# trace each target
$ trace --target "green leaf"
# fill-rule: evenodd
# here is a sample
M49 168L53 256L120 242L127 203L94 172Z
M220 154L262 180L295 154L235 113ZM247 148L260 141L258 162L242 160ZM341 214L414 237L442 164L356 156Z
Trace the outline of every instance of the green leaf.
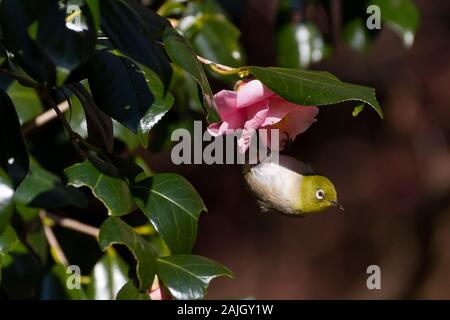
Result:
M133 10L135 15L139 17L140 26L145 35L153 39L160 41L164 32L165 28L169 27L170 25L169 21L158 14L154 12L142 3L138 1L134 0L125 0L127 5Z
M157 12L160 16L165 17L171 16L174 15L178 15L183 14L186 9L185 5L181 2L177 0L167 0L160 6Z
M34 22L40 13L45 12L50 2L46 1L10 0L2 0L0 3L0 25L2 32L3 43L8 51L14 54L14 62L19 64L28 75L41 82L54 83L55 69L48 57L36 45L30 38L27 30L28 26Z
M20 242L14 230L11 226L7 226L1 233L0 231L0 284L2 280L2 268L5 263L7 253L12 250L18 245L20 244Z
M97 33L100 28L100 22L101 18L99 1L97 0L84 0L85 4L89 7L90 14L91 13L94 24L94 26Z
M380 6L381 15L381 21L385 23L393 29L402 39L404 44L407 48L411 47L414 41L415 34L418 28L420 19L419 12L413 1L409 0L371 0L368 4Z
M189 44L185 38L180 35L174 30L167 28L164 37L165 48L169 56L175 64L181 67L191 75L202 89L204 105L206 106L208 115L207 118L208 122L216 122L219 118L217 112L214 106L214 100L212 91L205 73L202 66L198 60L196 55L190 44Z
M138 136L129 129L117 121L113 119L113 127L114 137L122 142L126 144L126 146L131 150L135 150L138 146L139 148L140 142Z
M99 168L99 165L94 166L92 162L85 160L84 162L76 164L64 170L68 180L68 184L78 188L78 187L87 186L92 190L93 195L103 203L108 210L108 215L117 216L127 214L131 212L136 208L128 186L127 184L120 176L117 172L107 171L103 168Z
M67 206L75 206L81 208L87 207L87 200L84 194L78 190L72 187L68 187L64 186L60 179L55 175L41 167L35 160L31 159L29 173L16 191L14 198L15 202L23 204L28 206L40 208L57 208Z
M100 248L104 251L110 246L114 244L121 244L126 246L132 253L136 261L136 273L139 284L139 290L142 292L146 291L151 287L156 271L156 259L154 251L148 242L139 235L127 224L117 217L110 217L100 226L99 244Z
M140 69L144 72L146 81L155 99L151 106L145 114L141 119L139 125L138 132L138 136L143 146L146 148L148 147L148 136L150 131L163 117L170 109L173 105L174 101L174 98L172 94L168 92L164 95L164 89L163 85L156 75L155 73L154 73L143 65L139 65Z
M69 272L67 268L61 264L55 264L44 276L41 285L40 300L82 300L86 299L86 295L84 291L81 287L77 288L78 287L69 288L68 284L72 284L74 282L73 279L76 275Z
M239 42L240 32L234 25L221 15L210 14L197 15L195 24L191 25L190 30L186 30L187 34L193 34L190 38L194 48L198 54L214 62L234 67L238 67L245 63L244 58L244 53Z
M221 276L233 277L232 272L227 268L211 260L204 257L193 255L177 255L157 259L157 265L158 275L175 299L182 300L187 300L202 299L206 294L207 289L211 281L215 278Z
M31 120L43 112L43 110L40 99L38 95L34 89L22 86L16 81L11 81L5 77L1 77L2 86L0 85L7 93L11 99L14 105L19 118L20 123L23 124Z
M57 72L57 85L61 85L72 71L77 67L88 60L94 49L97 38L97 32L95 20L99 19L98 14L98 10L91 12L90 8L82 2L77 4L76 9L81 12L70 20L66 21L66 17L70 11L71 7L57 1L50 1L48 7L38 17L37 22L28 28L31 38L35 39L40 48L44 51L55 65ZM94 0L91 0L91 6L94 6ZM93 14L97 15L95 18Z
M0 90L0 166L9 176L12 180L13 185L16 189L26 175L28 170L29 162L28 154L22 132L20 123L12 101L4 91Z
M91 275L91 280L87 290L90 299L99 300L112 300L116 299L117 294L127 281L128 267L121 257L111 248L107 252L95 265Z
M147 293L141 293L135 286L132 281L130 281L124 285L120 290L117 295L116 300L150 300L149 294Z
M83 106L75 95L69 96L70 102L70 110L64 113L65 118L74 132L78 133L83 139L88 137L87 127L87 123L85 114ZM65 132L63 132L64 138L67 136ZM69 95L69 92L66 93Z
M319 106L339 103L352 100L366 103L372 107L378 114L383 119L383 112L376 98L374 89L369 87L351 84L339 80L328 72L312 71L307 71L291 69L269 67L269 68L250 66L248 68L253 75L280 96L289 101L300 105L311 106Z
M178 175L170 173L163 173L154 175L131 186L132 193L137 205L145 214L168 246L172 253L177 254L190 252L196 240L198 221L201 212L206 210L204 203L192 185L185 179Z
M41 265L46 265L48 257L49 252L49 248L46 236L44 230L42 222L39 216L40 208L35 208L29 207L23 204L15 202L15 210L19 215L26 226L28 226L27 230L22 241L27 244L28 248L32 251L34 255L38 257Z
M80 83L76 83L74 84L69 84L68 87L76 96L82 105L84 110L88 135L88 142L97 147L109 153L112 153L113 147L113 128L112 119L100 110L95 103L92 97L85 87Z
M14 230L11 226L9 226L1 233L0 234L0 255L4 255L11 251L14 247L20 243Z
M10 180L8 176L4 172L0 167L0 235L4 231L9 222L12 212L12 201L14 193L14 189L13 188Z
M142 16L124 2L112 0L103 0L100 2L102 13L102 29L111 40L116 48L121 52L135 61L146 66L158 75L164 85L164 88L168 88L170 82L172 71L169 62L165 56L162 49L154 40L148 32L149 23L145 24L142 20ZM161 17L154 15L151 18L149 13L146 18L156 25L161 25Z
M10 243L13 244L9 247L8 254L2 256L3 271L1 289L11 299L36 299L37 295L37 291L40 286L42 279L42 267L39 262L17 238L12 228L10 231ZM3 235L0 235L0 253L2 250L2 239Z
M105 50L98 50L92 58L89 65L89 85L94 99L99 108L108 115L122 124L135 133L137 133L141 120L149 110L155 101L155 97L149 89L145 76L134 62L122 56L116 55Z

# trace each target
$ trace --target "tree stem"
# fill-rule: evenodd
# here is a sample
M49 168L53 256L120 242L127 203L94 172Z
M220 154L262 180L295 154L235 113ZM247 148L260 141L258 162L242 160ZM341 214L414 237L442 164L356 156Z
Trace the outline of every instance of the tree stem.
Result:
M90 225L85 224L81 222L70 218L62 217L52 213L47 212L46 211L45 216L52 220L55 223L62 227L76 231L93 237L98 238L99 234L99 229Z
M52 253L55 260L56 260L62 264L66 267L69 266L69 262L60 245L51 227L46 220L47 216L45 210L41 210L39 213L43 226L45 235L51 249L51 253Z

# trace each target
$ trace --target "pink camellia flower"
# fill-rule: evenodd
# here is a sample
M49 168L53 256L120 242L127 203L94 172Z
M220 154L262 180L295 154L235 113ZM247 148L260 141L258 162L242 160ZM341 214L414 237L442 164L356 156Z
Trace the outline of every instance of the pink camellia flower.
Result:
M238 140L238 148L241 153L245 153L249 146L253 136L258 129L267 129L278 128L280 140L283 141L287 136L292 140L299 134L307 130L312 123L316 121L315 117L318 113L318 108L314 106L302 106L287 101L282 98L263 85L261 81L257 80L251 80L251 81L241 84L236 91L223 90L219 92L214 96L221 122L211 124L208 128L209 133L214 136L217 136L228 133L233 130L242 129L242 133ZM270 136L266 144L271 148Z

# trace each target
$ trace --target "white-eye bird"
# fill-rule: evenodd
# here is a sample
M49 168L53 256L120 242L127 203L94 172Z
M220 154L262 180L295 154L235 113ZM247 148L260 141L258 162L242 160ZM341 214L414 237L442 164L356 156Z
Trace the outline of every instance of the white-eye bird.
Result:
M270 157L254 166L244 168L244 174L245 180L252 191L256 196L263 211L267 211L274 210L280 213L297 216L305 216L309 214L316 213L333 206L343 210L343 207L337 202L337 193L333 184L326 176L311 174L311 170L306 165L291 157L283 155L279 155L279 162L272 161Z

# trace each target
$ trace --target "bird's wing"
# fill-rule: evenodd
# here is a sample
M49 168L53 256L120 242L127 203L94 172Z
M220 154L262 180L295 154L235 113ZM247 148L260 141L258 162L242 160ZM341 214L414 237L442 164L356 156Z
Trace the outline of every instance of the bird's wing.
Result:
M313 174L313 170L312 170L311 166L292 157L283 155L279 155L279 164L284 167L289 169L302 175L308 175Z

